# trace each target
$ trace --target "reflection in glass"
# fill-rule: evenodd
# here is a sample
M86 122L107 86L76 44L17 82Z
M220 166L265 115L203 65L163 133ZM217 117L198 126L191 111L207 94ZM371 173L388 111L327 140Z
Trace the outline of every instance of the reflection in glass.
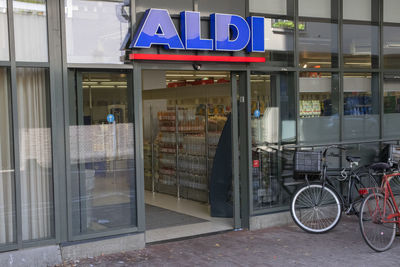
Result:
M282 19L277 19L265 18L265 53L266 61L269 62L273 61L282 66L293 66L294 54L294 23L292 20ZM250 55L258 57L263 54L259 53L253 53Z
M396 73L389 73L384 75L384 128L383 132L385 137L390 138L397 138L400 132L400 74Z
M316 144L321 143L339 141L339 94L339 77L337 73L304 72L300 73L299 88L300 94L299 113L300 117L299 124L299 141L302 143L312 143Z
M54 237L54 209L53 186L52 163L51 130L51 124L48 81L47 83L47 70L38 68L17 68L18 113L20 158L21 194L22 218L22 239L27 240L44 239Z
M18 61L41 62L48 62L48 46L47 29L46 6L46 0L37 0L33 1L29 0L13 0L14 24L16 59Z
M293 76L286 73L273 73L251 72L251 123L252 145L252 176L253 206L254 210L259 210L267 208L276 207L288 204L289 196L281 185L284 178L279 175L278 167L284 156L283 153L279 155L277 148L278 142L295 142L295 127L294 92L290 92L293 87ZM280 98L281 103L276 102ZM280 129L283 130L280 136Z
M305 29L299 32L299 53L300 67L307 68L322 68L337 67L338 63L338 46L337 42L338 38L337 28L337 24L321 22L313 22L309 21L305 23Z
M0 0L0 61L8 61L9 59L9 50L8 33L8 29L7 4L6 0Z
M344 101L344 140L358 140L379 137L379 78L378 80L379 75L374 73L346 73L343 79Z
M251 81L251 94L252 98L251 102L251 106L252 122L251 120L253 143L256 144L262 144L266 143L273 144L277 144L279 140L279 109L276 100L276 90L272 90L271 89L271 85L275 89L276 83L276 76L274 76L274 81L271 81L271 76L266 74L253 74Z
M65 13L67 52L67 59L68 63L109 63L122 64L120 57L124 55L120 50L128 31L129 25L129 9L123 5L123 1L105 1L65 0Z
M0 127L0 246L6 244L15 242L15 217L14 196L15 192L14 183L14 168L12 156L12 141L11 130L12 128L10 118L10 101L8 77L6 69L0 67L0 125L3 127Z
M134 137L133 112L131 87L128 83L128 73L123 72L117 73L88 72L79 74L77 88L71 88L70 101L71 105L70 126L70 148L72 207L73 219L73 231L74 235L86 234L118 228L136 226L136 199Z
M379 57L378 40L379 40L378 27L379 26L365 25L343 24L343 52L344 66L347 68L377 68L379 63L378 61Z
M384 68L399 68L400 66L400 27L392 26L384 26L383 28L384 40L383 44L384 60Z

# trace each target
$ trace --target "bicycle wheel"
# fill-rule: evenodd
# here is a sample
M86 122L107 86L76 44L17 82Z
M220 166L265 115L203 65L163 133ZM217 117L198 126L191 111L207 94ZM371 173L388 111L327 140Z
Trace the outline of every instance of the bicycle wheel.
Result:
M379 193L374 193L376 194L371 194L364 199L361 209L359 219L360 227L363 238L370 248L378 252L382 252L390 248L394 240L396 233L396 227L395 218L387 219L391 214L394 214L394 209L391 201L385 199L383 195ZM388 222L383 222L383 220L388 221ZM389 221L394 221L392 223Z
M354 200L352 203L354 205L352 205L356 215L358 216L360 211L363 200L365 195L361 194L360 194L359 190L363 188L379 188L378 184L375 179L370 173L366 172L361 172L363 173L358 173L358 175L359 181L355 181L355 183L351 193Z
M305 185L297 190L292 199L291 206L291 215L296 224L302 229L307 232L314 233L324 233L334 228L340 220L342 208L339 198L333 189L326 185L324 187L318 183L313 183L309 185Z

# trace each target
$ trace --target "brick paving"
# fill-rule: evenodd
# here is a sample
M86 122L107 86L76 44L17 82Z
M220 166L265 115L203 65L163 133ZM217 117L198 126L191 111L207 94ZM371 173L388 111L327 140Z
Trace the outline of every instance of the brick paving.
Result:
M159 244L149 245L143 250L122 253L104 256L67 263L63 266L102 266L106 267L117 266L228 266L366 266L400 266L400 237L396 237L391 249L382 253L376 253L365 244L360 233L357 217L343 216L341 221L335 229L325 234L307 234L294 225L266 229L255 231L236 231Z

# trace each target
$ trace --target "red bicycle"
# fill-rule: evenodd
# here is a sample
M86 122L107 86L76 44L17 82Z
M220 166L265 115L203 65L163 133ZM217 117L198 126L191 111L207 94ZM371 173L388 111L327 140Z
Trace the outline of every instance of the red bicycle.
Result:
M360 189L360 194L368 195L364 200L361 206L359 220L362 235L366 243L374 250L378 252L382 252L390 248L395 238L397 227L400 229L400 213L399 208L396 202L395 195L392 187L396 189L396 194L400 183L400 172L398 171L382 176L382 183L380 188L368 188Z

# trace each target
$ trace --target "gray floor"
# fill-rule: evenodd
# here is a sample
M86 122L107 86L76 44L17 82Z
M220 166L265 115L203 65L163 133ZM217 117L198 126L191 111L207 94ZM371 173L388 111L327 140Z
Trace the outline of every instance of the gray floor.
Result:
M145 205L146 221L146 230L162 228L174 226L184 225L197 223L206 222L206 220L199 218L176 212L151 205L147 204Z
M399 266L400 258L400 237L397 237L391 249L382 253L375 252L366 245L361 236L357 216L348 217L344 216L336 228L325 234L307 234L294 225L283 227L277 227L255 231L243 231L231 232L178 241L146 246L144 250L128 252L106 256L99 257L92 259L81 260L77 265L87 267L91 266L110 267L133 266L154 267L197 266L208 267L265 266L328 267Z

